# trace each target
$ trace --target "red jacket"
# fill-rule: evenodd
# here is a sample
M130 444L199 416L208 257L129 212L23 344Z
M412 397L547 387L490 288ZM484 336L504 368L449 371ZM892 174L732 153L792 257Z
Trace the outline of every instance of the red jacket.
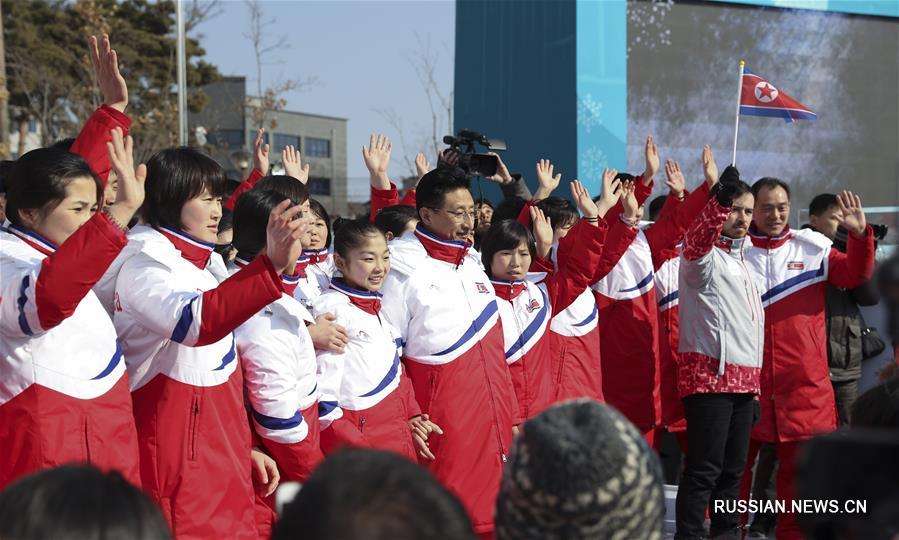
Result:
M874 258L873 234L869 225L864 239L849 235L845 254L831 247L831 242L825 236L807 229L798 231L785 230L779 237L762 236L750 228L751 237L754 247L747 253L746 264L753 273L765 307L765 336L763 365L761 375L761 418L753 430L753 438L769 442L784 442L806 440L818 433L835 430L837 424L834 396L829 377L825 320L825 287L828 283L841 288L853 288L870 279Z
M396 184L390 183L390 189L383 190L371 187L370 192L370 198L371 202L370 211L370 221L374 222L375 218L382 209L391 206L399 205L416 207L416 192L415 188L410 188L400 200Z
M81 156L88 162L92 171L99 176L104 188L111 170L111 164L105 142L111 141L111 130L117 127L122 129L124 138L128 136L131 123L131 119L123 113L107 105L103 105L92 114L71 146L70 151Z
M641 431L646 432L660 426L661 416L658 311L654 279L655 270L664 262L664 253L674 248L681 239L688 225L704 206L708 198L708 185L704 183L681 203L671 196L668 202L676 207L664 212L655 224L639 232L622 258L608 274L593 285L599 309L599 322L602 358L614 358L615 362L603 362L603 382L605 398L633 422ZM638 178L638 202L642 203L651 191L651 186L644 186Z
M582 219L568 232L574 242L573 255L565 266L556 271L551 271L537 285L528 281L509 282L492 280L497 295L501 300L500 311L505 339L506 356L518 400L521 417L525 419L535 416L557 399L558 391L552 369L557 354L553 347L554 340L548 330L550 319L566 309L583 293L588 289L589 282L600 260L607 227L604 221L593 226ZM544 261L541 266L552 268L551 261Z
M403 358L421 410L443 429L444 435L431 434L429 446L436 459L424 463L441 483L458 496L470 515L476 532L484 534L493 530L493 516L503 468L511 445L513 425L519 422L518 407L505 358L503 337L493 286L476 261L467 253L467 243L441 239L420 226L414 233L395 239L391 244L391 270L382 289L384 295L382 313L399 331L405 340Z

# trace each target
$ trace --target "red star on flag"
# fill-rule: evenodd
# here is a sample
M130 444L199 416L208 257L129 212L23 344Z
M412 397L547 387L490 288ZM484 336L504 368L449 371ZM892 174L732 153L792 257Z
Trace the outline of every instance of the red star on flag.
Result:
M763 84L765 85L759 87L759 90L762 95L769 98L773 96L772 95L774 90L767 82Z

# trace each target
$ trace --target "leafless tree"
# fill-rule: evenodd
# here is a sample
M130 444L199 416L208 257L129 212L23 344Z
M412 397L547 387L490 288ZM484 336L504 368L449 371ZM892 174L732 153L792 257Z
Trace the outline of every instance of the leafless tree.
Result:
M290 79L280 80L264 88L263 83L263 66L281 63L281 59L277 56L277 52L290 49L287 35L272 35L270 29L275 22L274 18L266 19L263 7L258 0L245 0L249 13L249 30L243 34L253 45L256 67L256 96L248 99L247 105L251 107L253 124L258 128L266 127L267 120L271 129L277 126L274 118L268 119L268 112L282 110L286 104L285 94L294 90L304 90L319 83L317 77L312 76L301 79Z

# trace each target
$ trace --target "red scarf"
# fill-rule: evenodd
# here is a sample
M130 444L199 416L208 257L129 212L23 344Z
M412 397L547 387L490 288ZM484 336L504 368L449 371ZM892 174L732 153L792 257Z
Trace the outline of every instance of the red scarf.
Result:
M160 226L157 230L173 244L180 252L183 258L191 263L201 270L206 268L211 254L215 248L215 244L196 239L182 230L163 226Z

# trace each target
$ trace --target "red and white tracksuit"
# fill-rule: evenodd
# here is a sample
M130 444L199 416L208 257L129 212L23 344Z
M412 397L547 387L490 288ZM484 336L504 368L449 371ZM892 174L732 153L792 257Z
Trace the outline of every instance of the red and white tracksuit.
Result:
M415 188L408 189L402 199L400 199L397 186L391 182L390 189L384 190L373 187L370 188L370 197L371 203L369 220L373 222L380 211L386 207L398 205L408 206L416 208L416 192Z
M659 332L658 336L660 383L659 393L660 401L661 427L670 433L686 433L686 422L682 403L678 394L677 383L677 367L679 327L679 309L678 298L679 294L678 277L680 266L680 246L661 253L662 263L655 272L654 279L657 301ZM686 437L679 439L681 450L685 450Z
M340 279L333 280L328 291L315 300L315 315L330 313L336 317L336 322L347 329L349 340L343 353L318 351L318 368L321 396L319 403L319 412L322 429L322 449L327 454L342 446L366 447L394 451L413 461L417 460L408 420L421 414L410 381L404 374L401 362L402 340L398 331L380 315L380 293L354 289Z
M639 231L625 253L611 271L592 286L599 309L599 323L602 357L616 360L603 362L603 387L606 401L617 408L637 426L651 442L661 419L658 312L656 291L654 285L655 270L664 262L663 255L680 241L687 226L702 209L708 198L708 185L702 182L701 187L686 197L682 203L672 196L666 204L675 205L668 211L663 211L659 220L645 230ZM652 189L638 178L638 201L642 203Z
M552 261L544 261L541 266L551 269L540 282L535 284L529 280L512 282L493 279L492 283L499 301L500 317L503 328L506 360L510 370L522 419L530 418L538 414L557 399L558 391L553 365L558 353L553 347L555 340L549 330L553 317L570 307L588 288L590 280L600 259L607 228L604 220L594 226L581 219L569 232L574 243L573 255L559 271L552 271Z
M752 434L756 449L758 441L776 443L780 460L777 477L778 499L789 500L793 495L794 456L797 444L819 433L833 431L837 426L835 402L827 363L825 315L825 288L827 283L850 290L871 278L874 260L873 234L869 225L864 239L849 235L846 254L834 249L826 237L808 229L793 231L788 228L778 237L760 235L753 226L750 231L753 248L747 253L746 264L754 275L765 309L764 359L761 375L761 417ZM801 538L794 514L788 513L779 518L776 534L779 539ZM751 447L747 471L752 467L754 458Z
M71 462L87 462L103 469L117 469L131 482L139 486L137 439L125 366L112 322L91 288L126 244L126 236L103 213L95 215L58 247L31 231L12 225L0 234L0 372L0 448L4 457L0 462L0 490L23 475Z
M250 451L250 436L243 397L243 382L237 359L233 330L282 295L281 281L267 257L261 256L220 284L207 267L213 244L202 242L177 229L136 227L129 238L136 248L120 268L116 281L114 322L121 341L129 374L140 450L142 487L160 507L178 538L255 537Z
M490 280L475 261L466 256L468 243L439 238L419 225L418 229L391 242L391 270L383 288L382 314L398 329L405 340L403 359L422 412L442 428L444 435L431 434L429 446L436 459L425 464L438 479L459 497L471 517L476 533L488 533L494 529L493 518L503 467L510 449L513 425L519 422L518 406L505 357L502 329L499 320L497 300Z

